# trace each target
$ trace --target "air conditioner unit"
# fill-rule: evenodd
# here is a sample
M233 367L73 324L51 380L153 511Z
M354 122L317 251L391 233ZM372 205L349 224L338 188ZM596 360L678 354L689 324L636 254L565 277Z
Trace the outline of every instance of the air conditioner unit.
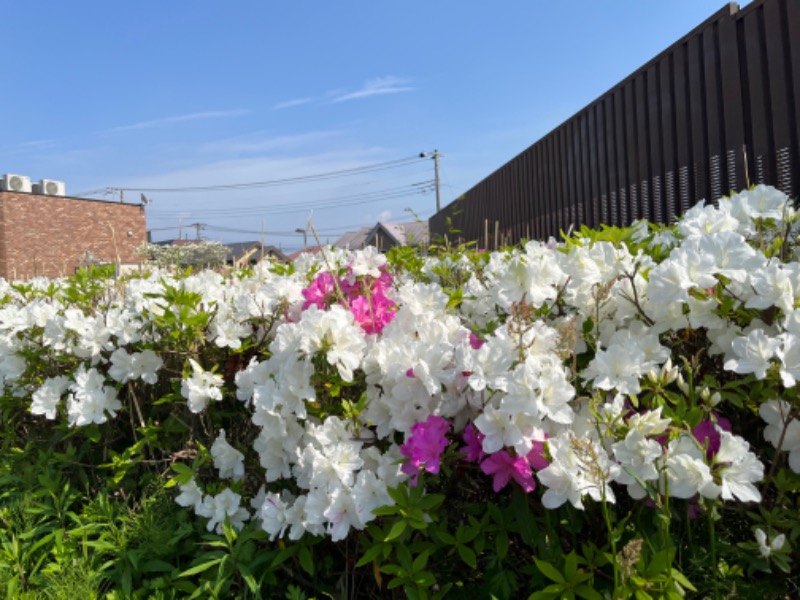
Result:
M65 196L65 186L64 182L46 179L42 179L39 183L34 185L34 192L41 195L61 196Z
M31 183L29 177L25 176L10 174L5 174L0 181L0 189L4 191L25 192L31 192Z

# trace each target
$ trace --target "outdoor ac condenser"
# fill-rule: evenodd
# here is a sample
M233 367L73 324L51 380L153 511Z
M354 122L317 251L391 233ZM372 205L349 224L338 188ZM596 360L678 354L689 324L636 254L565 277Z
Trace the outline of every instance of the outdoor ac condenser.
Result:
M46 179L42 179L39 183L34 185L34 192L42 195L61 196L65 196L65 186L64 182Z
M25 192L32 192L30 178L26 176L11 174L5 174L0 181L0 190L4 191Z

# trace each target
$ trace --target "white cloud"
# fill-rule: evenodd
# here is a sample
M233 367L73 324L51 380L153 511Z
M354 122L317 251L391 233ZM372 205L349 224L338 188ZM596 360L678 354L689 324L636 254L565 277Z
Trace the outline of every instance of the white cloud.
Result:
M335 94L331 102L340 102L380 95L393 94L413 91L415 88L408 85L411 81L410 79L401 78L393 76L378 78L367 81L361 88L355 91Z
M381 222L387 223L391 222L392 216L392 212L389 210L385 210L381 212L380 212L378 216L378 221Z
M224 111L208 111L168 117L141 122L129 125L119 126L105 130L100 133L114 133L158 127L175 123L222 118L228 118L241 116L249 113L250 111L242 109L235 109Z
M273 110L279 110L292 107L308 104L314 101L314 97L305 97L301 98L292 99L287 101L281 102L273 106Z

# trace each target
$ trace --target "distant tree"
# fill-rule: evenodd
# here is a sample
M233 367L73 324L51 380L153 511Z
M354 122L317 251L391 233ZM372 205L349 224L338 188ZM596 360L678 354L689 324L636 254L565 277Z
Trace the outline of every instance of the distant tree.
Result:
M189 267L204 268L218 268L225 265L228 252L228 248L220 242L210 241L200 241L190 244L165 245L145 243L136 250L151 263L164 268L185 268Z

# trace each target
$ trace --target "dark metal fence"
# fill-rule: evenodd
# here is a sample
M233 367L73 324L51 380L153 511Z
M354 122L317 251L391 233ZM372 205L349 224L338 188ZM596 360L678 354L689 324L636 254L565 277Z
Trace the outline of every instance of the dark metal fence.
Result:
M756 0L742 9L732 2L596 100L429 219L433 238L458 228L456 236L489 247L526 238L542 240L581 225L626 225L640 217L666 224L701 199L711 200L752 183L769 183L794 196L800 188L800 0Z

